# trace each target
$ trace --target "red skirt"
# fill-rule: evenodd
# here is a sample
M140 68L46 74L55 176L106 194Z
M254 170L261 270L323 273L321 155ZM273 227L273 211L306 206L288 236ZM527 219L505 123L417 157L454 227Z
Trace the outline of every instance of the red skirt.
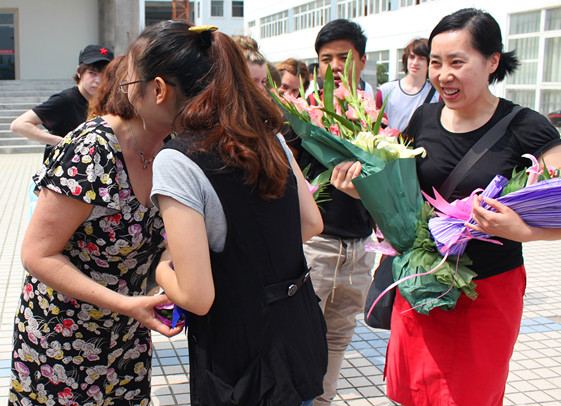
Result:
M520 328L523 306L523 297L526 286L526 268L522 267L488 278L476 281L478 297L474 302L462 293L455 308L451 312L433 308L428 316L412 311L400 314L411 307L403 297L397 292L393 309L391 331L386 360L387 397L405 406L490 406L502 405L510 360Z

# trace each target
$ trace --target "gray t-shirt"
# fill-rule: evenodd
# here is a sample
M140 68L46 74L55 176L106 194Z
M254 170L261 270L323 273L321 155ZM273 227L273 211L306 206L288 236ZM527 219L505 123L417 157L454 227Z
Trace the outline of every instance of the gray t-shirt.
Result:
M199 212L204 218L210 249L216 252L221 252L224 247L227 229L226 220L222 206L218 197L209 180L200 167L180 151L173 149L165 149L157 154L153 166L153 184L151 194L151 201L159 208L157 195L165 195ZM281 134L276 135L281 143L289 161L292 162L293 156Z

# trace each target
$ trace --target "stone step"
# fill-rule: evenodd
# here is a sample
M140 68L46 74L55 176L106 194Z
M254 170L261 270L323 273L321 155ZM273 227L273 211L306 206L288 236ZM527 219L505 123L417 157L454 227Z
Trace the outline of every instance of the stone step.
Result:
M14 118L19 116L24 113L28 109L0 109L0 117L12 117Z
M75 82L71 79L65 79L63 80L0 80L0 93L4 90L16 89L43 91L55 89L59 89L59 91L65 88L75 85Z
M30 109L36 105L36 104L20 102L19 98L13 98L11 102L4 103L0 102L0 110L22 110L26 111Z
M35 90L20 90L16 89L4 91L0 90L0 94L5 98L9 98L30 97L37 97L41 99L41 100L45 100L52 95L61 91L66 88L54 88L50 90L39 91Z
M4 146L0 145L0 154L11 154L18 153L16 154L29 153L44 153L44 146L38 145L10 145Z
M19 103L23 103L28 104L34 106L39 104L45 101L53 94L57 93L59 91L54 91L47 96L21 96L5 97L2 95L0 95L0 105L12 103L16 102Z

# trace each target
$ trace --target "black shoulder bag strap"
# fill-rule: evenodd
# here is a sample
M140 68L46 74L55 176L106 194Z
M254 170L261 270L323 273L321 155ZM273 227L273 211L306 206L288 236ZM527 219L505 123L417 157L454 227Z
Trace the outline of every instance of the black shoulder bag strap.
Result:
M470 149L458 163L446 179L439 189L441 196L448 200L451 195L460 181L477 161L503 136L513 118L522 110L522 106L514 106L511 112L504 117L499 121L480 138Z
M430 103L430 102L434 95L436 91L435 87L430 84L431 88L429 91L429 92L423 103L423 104Z

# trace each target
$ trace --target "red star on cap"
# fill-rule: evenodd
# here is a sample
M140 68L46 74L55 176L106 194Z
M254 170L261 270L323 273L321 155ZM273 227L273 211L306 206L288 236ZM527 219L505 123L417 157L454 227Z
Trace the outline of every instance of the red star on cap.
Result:
M100 52L102 55L106 55L108 52L108 50L104 48L100 48Z

